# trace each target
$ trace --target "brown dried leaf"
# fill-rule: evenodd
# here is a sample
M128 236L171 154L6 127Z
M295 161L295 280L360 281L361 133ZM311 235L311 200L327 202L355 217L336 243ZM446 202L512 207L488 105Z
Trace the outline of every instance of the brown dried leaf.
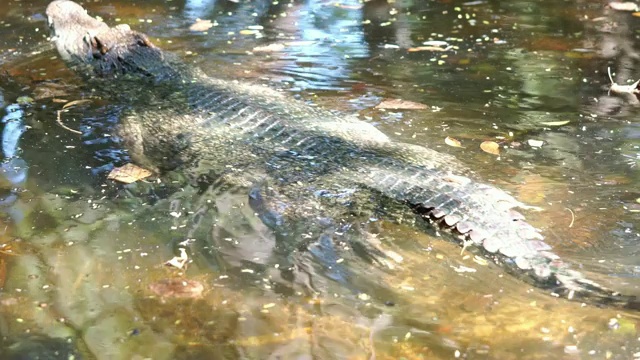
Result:
M128 184L149 177L153 173L145 169L139 167L133 164L127 164L123 166L118 168L114 168L110 173L107 178L113 180Z
M638 6L636 3L632 2L621 2L615 1L608 3L609 7L615 10L622 11L633 11L635 12L639 10Z
M498 155L500 154L500 151L499 144L495 142L491 141L485 141L480 144L480 148L484 151L491 154Z
M374 107L378 109L412 110L420 110L427 109L429 106L419 103L405 100L397 99L388 99L383 101Z
M461 142L458 140L454 138L450 137L446 137L445 140L445 144L446 144L453 147L462 147Z
M204 290L204 285L198 281L182 279L165 279L149 285L149 289L157 295L162 297L185 298L195 298L200 297Z
M192 31L201 32L206 31L212 27L213 23L209 20L196 19L196 22L189 27L189 30Z

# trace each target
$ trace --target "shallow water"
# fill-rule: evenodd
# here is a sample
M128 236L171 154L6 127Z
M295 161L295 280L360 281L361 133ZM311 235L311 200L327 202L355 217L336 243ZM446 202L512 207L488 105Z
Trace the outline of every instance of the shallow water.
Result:
M117 140L108 135L118 120L119 105L93 97L46 43L45 0L0 3L0 52L5 75L0 80L2 104L12 115L4 120L2 190L3 222L0 226L1 333L7 344L26 343L25 334L41 334L70 341L86 359L152 359L451 359L635 358L640 351L636 312L585 305L552 296L548 291L533 288L490 262L413 223L412 217L384 217L369 222L368 240L394 255L383 263L367 264L354 252L320 240L307 251L296 252L296 267L290 268L269 229L254 214L244 193L224 190L208 203L196 203L193 194L182 190L180 174L173 174L161 183L121 186L105 179L110 168L130 161ZM155 43L197 64L212 75L263 83L315 105L355 113L399 140L428 146L455 156L481 177L543 211L526 213L533 224L541 228L558 253L600 283L629 295L640 294L637 192L639 147L634 98L608 95L607 67L611 67L619 84L634 79L633 40L637 17L603 8L600 2L424 2L402 1L338 2L174 1L123 2L91 2L87 7L110 23L123 22L149 34ZM373 107L384 99L404 99L429 105L427 110L380 110ZM446 41L452 48L446 51L408 51L430 40ZM186 248L189 264L183 270L162 265ZM487 139L501 144L501 156L484 153L479 144ZM68 100L91 99L68 109L57 122L56 111ZM207 32L188 30L198 18L213 21ZM444 144L447 136L461 140L461 149ZM528 140L542 141L542 147L531 146Z

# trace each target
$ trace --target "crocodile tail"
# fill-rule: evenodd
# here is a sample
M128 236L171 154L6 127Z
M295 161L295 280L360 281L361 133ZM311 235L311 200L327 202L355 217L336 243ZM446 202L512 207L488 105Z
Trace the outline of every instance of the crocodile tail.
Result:
M618 308L623 308L635 310L640 310L640 300L635 296L623 295L585 277L581 272L571 269L570 265L557 259L548 262L548 266L551 271L551 275L546 279L548 284L554 295L561 297L565 297L571 300L580 301L598 306L610 306Z
M640 309L640 301L636 297L621 295L588 279L580 272L572 269L568 263L562 261L545 241L540 231L526 222L524 216L513 208L529 208L498 188L476 182L466 177L451 174L437 168L404 166L388 162L384 166L370 167L367 175L360 178L362 182L386 195L408 204L417 213L437 227L452 232L464 247L474 247L497 263L505 265L508 271L517 277L537 287L551 290L559 296L596 305L635 309Z

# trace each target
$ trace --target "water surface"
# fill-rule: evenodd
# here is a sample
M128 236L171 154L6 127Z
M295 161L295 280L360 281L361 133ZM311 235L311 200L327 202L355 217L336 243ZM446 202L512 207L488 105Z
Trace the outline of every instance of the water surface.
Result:
M58 58L47 43L44 11L47 1L13 1L0 5L0 46L4 75L0 82L5 117L3 138L2 207L0 273L2 282L0 332L8 344L21 343L29 333L69 339L84 358L111 359L294 359L499 359L594 358L627 359L640 356L636 313L572 302L526 284L492 263L419 226L409 217L353 218L353 223L368 223L367 240L396 255L381 263L365 263L354 251L320 239L309 250L297 253L295 268L275 248L275 237L253 212L244 193L228 190L204 205L181 187L181 174L172 174L160 183L145 183L124 187L106 179L109 170L130 161L126 152L110 132L118 121L120 105L97 97ZM636 79L635 35L638 17L609 10L597 1L481 1L467 2L369 1L175 1L144 2L96 1L86 6L109 23L127 23L148 34L155 43L198 65L210 75L265 84L311 104L356 114L398 140L424 145L455 156L483 179L544 210L526 214L533 224L542 229L557 253L598 282L629 295L640 294L638 274L638 166L640 147L636 97L608 94L607 66L619 84ZM402 99L429 105L427 110L380 110L373 107L385 99ZM182 269L162 265L182 252L186 248L189 265ZM482 141L495 141L502 147L499 157L480 150ZM89 99L72 107L58 120L56 113L66 101ZM188 30L199 19L212 21L207 31ZM464 147L446 146L445 137L457 138ZM441 40L444 51L417 48L437 44ZM181 284L192 292L175 294Z

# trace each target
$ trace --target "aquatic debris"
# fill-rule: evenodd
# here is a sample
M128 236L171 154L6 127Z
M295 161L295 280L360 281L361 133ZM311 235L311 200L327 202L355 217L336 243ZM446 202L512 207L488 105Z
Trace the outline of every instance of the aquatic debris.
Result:
M499 155L500 151L499 144L493 141L485 141L480 144L480 148L485 152L490 153L488 154Z
M196 19L196 22L189 27L190 32L191 31L198 32L202 32L206 31L212 27L214 26L214 25L211 20L208 20Z
M360 5L346 5L339 2L337 3L332 4L332 5L338 8L350 10L359 10L364 6Z
M164 279L149 285L149 289L155 294L164 298L196 298L201 296L204 290L204 285L196 280L178 279Z
M461 265L457 267L453 266L450 266L453 268L455 272L460 273L475 273L477 270L473 268Z
M16 101L19 105L33 105L35 101L34 100L34 99L28 96L21 96L17 98Z
M564 120L566 121L557 121L547 122L543 122L540 124L547 126L562 126L567 124L571 121L568 120Z
M636 12L640 10L637 4L633 2L623 2L613 1L608 4L608 6L612 9L619 11L627 11Z
M564 348L564 353L566 354L577 355L580 353L578 348L577 345L566 345Z
M4 288L7 276L7 268L6 261L2 258L0 258L0 288Z
M121 167L115 168L108 175L107 179L113 180L124 183L129 184L148 177L152 175L152 172L143 168L137 166L133 164L129 163Z
M79 100L75 100L68 102L63 105L62 110L81 104L90 102L90 100L86 99L81 99Z
M419 110L428 109L428 106L420 103L399 99L388 99L383 101L374 107L377 109L384 109L405 110Z
M568 227L571 228L572 228L575 221L575 216L574 212L570 209L568 208L564 208L569 211L571 215L571 221Z
M185 266L189 259L185 249L183 248L179 248L180 254L179 256L175 256L171 259L164 263L167 265L175 267L179 269L181 269Z
M411 52L430 51L435 52L443 52L448 50L452 48L450 47L442 48L434 46L418 46L420 47L416 47L408 48L408 51Z
M608 75L611 83L609 91L616 94L636 94L640 93L638 87L640 80L637 81L632 84L628 85L620 85L614 82L611 74L610 67L608 67Z
M87 99L81 99L79 100L75 100L64 104L61 110L57 110L57 114L56 123L64 129L77 134L82 134L82 132L74 129L72 129L67 126L62 122L61 115L65 110L76 105L86 103L91 101Z
M453 47L448 43L444 41L432 40L434 41L427 41L423 43L423 46L414 47L408 48L408 52L430 51L435 52L444 52L452 49Z
M255 35L258 37L263 37L263 36L260 30L264 29L263 28L263 27L258 25L256 26L249 26L245 29L240 30L239 33L239 34L244 35Z
M530 140L527 140L528 145L532 147L536 147L538 148L543 146L544 145L544 141L540 140L528 139Z
M254 52L278 52L284 50L286 46L284 44L280 43L274 43L267 45L254 47L252 50Z
M485 259L479 256L475 255L473 259L474 262L478 264L483 266L487 266L488 265L488 261Z
M462 147L461 142L458 140L454 138L450 137L446 137L445 140L445 144L446 144L453 147Z

